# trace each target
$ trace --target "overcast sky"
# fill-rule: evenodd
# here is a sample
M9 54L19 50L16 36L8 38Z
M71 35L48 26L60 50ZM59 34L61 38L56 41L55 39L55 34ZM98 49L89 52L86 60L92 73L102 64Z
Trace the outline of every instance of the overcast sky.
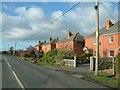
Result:
M2 19L2 23L0 23L2 26L2 33L3 47L0 48L6 50L8 49L8 45L9 43L9 47L14 45L14 42L17 41L17 49L23 49L30 45L34 45L38 43L38 40L44 41L49 39L49 37L62 39L63 38L67 35L68 31L70 31L74 34L78 32L82 35L85 36L95 31L95 20L96 22L95 14L95 10L94 8L95 2L83 2L81 3L76 7L70 11L65 15L58 20L58 21L51 25L47 28L43 30L43 28L50 24L53 21L77 3L78 2L3 2L2 5L2 11L0 12L0 16ZM100 3L100 27L106 26L105 25L105 23L108 18L114 22L117 22L118 20L118 3L107 3L103 2L105 3Z

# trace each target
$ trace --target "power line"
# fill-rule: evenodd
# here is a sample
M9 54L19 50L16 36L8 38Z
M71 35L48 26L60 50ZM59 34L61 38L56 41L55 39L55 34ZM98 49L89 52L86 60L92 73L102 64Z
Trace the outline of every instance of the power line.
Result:
M107 12L110 17L114 20L115 20L114 16L112 14L109 10L104 4L104 3L101 4L103 7Z
M74 8L80 4L83 0L82 0L76 4L69 9L64 13L57 18L51 22L46 26L42 29L40 30L42 31L46 29L57 21L62 17L65 15ZM34 35L39 33L36 33L32 36L36 36Z

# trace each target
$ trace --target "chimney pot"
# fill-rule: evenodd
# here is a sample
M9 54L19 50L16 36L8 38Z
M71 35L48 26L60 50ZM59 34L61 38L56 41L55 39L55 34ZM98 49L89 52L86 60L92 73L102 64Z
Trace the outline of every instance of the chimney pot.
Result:
M110 28L112 25L112 24L111 20L107 20L106 23L106 30Z
M41 43L40 39L39 41L39 45Z
M49 40L52 41L52 38L50 36Z

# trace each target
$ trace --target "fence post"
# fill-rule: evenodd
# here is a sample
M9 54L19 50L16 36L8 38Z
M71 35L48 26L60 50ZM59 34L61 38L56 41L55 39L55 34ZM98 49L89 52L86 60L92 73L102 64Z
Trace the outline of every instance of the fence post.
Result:
M76 56L74 56L74 67L76 67Z
M112 57L112 61L113 67L113 75L115 75L115 64L114 59L115 61L114 57Z

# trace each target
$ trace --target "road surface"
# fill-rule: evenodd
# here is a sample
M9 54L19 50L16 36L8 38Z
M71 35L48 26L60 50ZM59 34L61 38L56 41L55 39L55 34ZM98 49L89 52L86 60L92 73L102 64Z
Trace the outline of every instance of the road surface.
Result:
M5 88L107 88L104 86L100 85L96 83L90 82L68 74L63 73L65 72L56 71L49 69L45 68L44 66L36 65L30 62L23 60L20 59L13 56L8 55L4 55L3 57L2 55L2 66L3 74L2 87Z
M0 90L2 89L2 56L0 54Z

